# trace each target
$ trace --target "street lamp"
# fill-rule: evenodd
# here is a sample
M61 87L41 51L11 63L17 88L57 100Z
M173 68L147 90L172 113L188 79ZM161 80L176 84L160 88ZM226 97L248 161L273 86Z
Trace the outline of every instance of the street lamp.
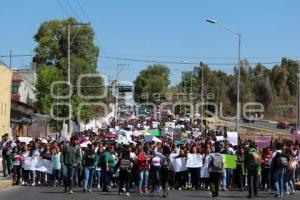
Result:
M237 112L236 121L236 131L239 132L239 127L240 109L240 60L241 42L241 33L233 31L233 30L222 24L213 19L207 19L206 22L213 24L219 25L221 27L229 32L230 32L238 37L238 70L237 87L237 103L236 108Z

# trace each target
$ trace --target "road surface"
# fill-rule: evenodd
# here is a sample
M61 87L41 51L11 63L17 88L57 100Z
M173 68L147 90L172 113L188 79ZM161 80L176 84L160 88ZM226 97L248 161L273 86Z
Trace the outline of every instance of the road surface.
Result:
M277 128L277 124L270 123L265 121L255 121L255 123L244 123L243 120L240 120L240 124L243 125L257 128L264 129L277 132L281 133L285 133L289 134L291 130L292 127L291 127L288 129L279 129ZM226 123L224 124L229 123L235 126L236 121L234 120L230 120L232 121L223 121Z
M163 199L161 195L155 194L151 194L142 195L134 193L130 197L122 196L118 196L117 192L107 193L102 193L98 191L91 193L82 193L82 189L78 188L74 190L75 193L71 195L62 193L63 188L44 187L31 187L15 187L7 189L0 191L0 199L3 200L60 200L64 199L69 200L74 200L103 199L108 200L131 199L143 199L147 200L152 199ZM185 199L194 200L211 199L210 195L208 191L170 191L167 199L174 200L187 200ZM225 192L220 192L220 199L247 199L247 192L233 191L229 191ZM275 199L274 192L260 192L257 199ZM300 192L298 191L295 195L291 195L283 197L280 199L296 200L300 198Z

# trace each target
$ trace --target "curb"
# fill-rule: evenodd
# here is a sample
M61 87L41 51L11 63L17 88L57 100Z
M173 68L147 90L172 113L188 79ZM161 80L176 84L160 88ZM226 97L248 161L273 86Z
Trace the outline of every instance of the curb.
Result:
M2 190L8 188L12 186L12 180L1 180L0 183L0 190Z

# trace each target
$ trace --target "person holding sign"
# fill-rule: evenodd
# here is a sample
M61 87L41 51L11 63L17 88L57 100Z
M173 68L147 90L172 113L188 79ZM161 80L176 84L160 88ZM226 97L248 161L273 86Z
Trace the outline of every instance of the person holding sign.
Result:
M187 163L186 165L188 169L191 176L192 191L193 190L198 189L199 184L200 174L199 173L201 168L203 164L202 156L198 151L196 146L193 146L190 153L187 154Z
M211 147L210 145L206 145L206 149L204 154L203 155L203 164L201 168L200 177L201 177L201 181L204 185L204 186L207 191L209 184L209 163L211 155Z
M251 142L249 146L248 153L245 159L245 165L248 172L248 187L249 193L248 198L253 198L257 196L258 194L257 182L257 178L259 173L261 162L261 156L256 147L254 142Z
M224 165L223 182L222 181L223 186L223 190L225 191L231 188L231 181L233 173L233 168L226 165ZM221 153L225 156L229 155L233 155L233 151L229 148L229 144L225 144L225 148L223 152Z

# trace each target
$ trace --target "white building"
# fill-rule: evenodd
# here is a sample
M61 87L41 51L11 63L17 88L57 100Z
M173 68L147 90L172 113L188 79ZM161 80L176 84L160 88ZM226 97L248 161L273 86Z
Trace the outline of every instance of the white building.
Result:
M12 99L25 103L29 103L28 101L32 102L36 101L35 89L35 85L37 78L35 67L31 67L33 68L25 69L17 69L13 70L12 87Z

